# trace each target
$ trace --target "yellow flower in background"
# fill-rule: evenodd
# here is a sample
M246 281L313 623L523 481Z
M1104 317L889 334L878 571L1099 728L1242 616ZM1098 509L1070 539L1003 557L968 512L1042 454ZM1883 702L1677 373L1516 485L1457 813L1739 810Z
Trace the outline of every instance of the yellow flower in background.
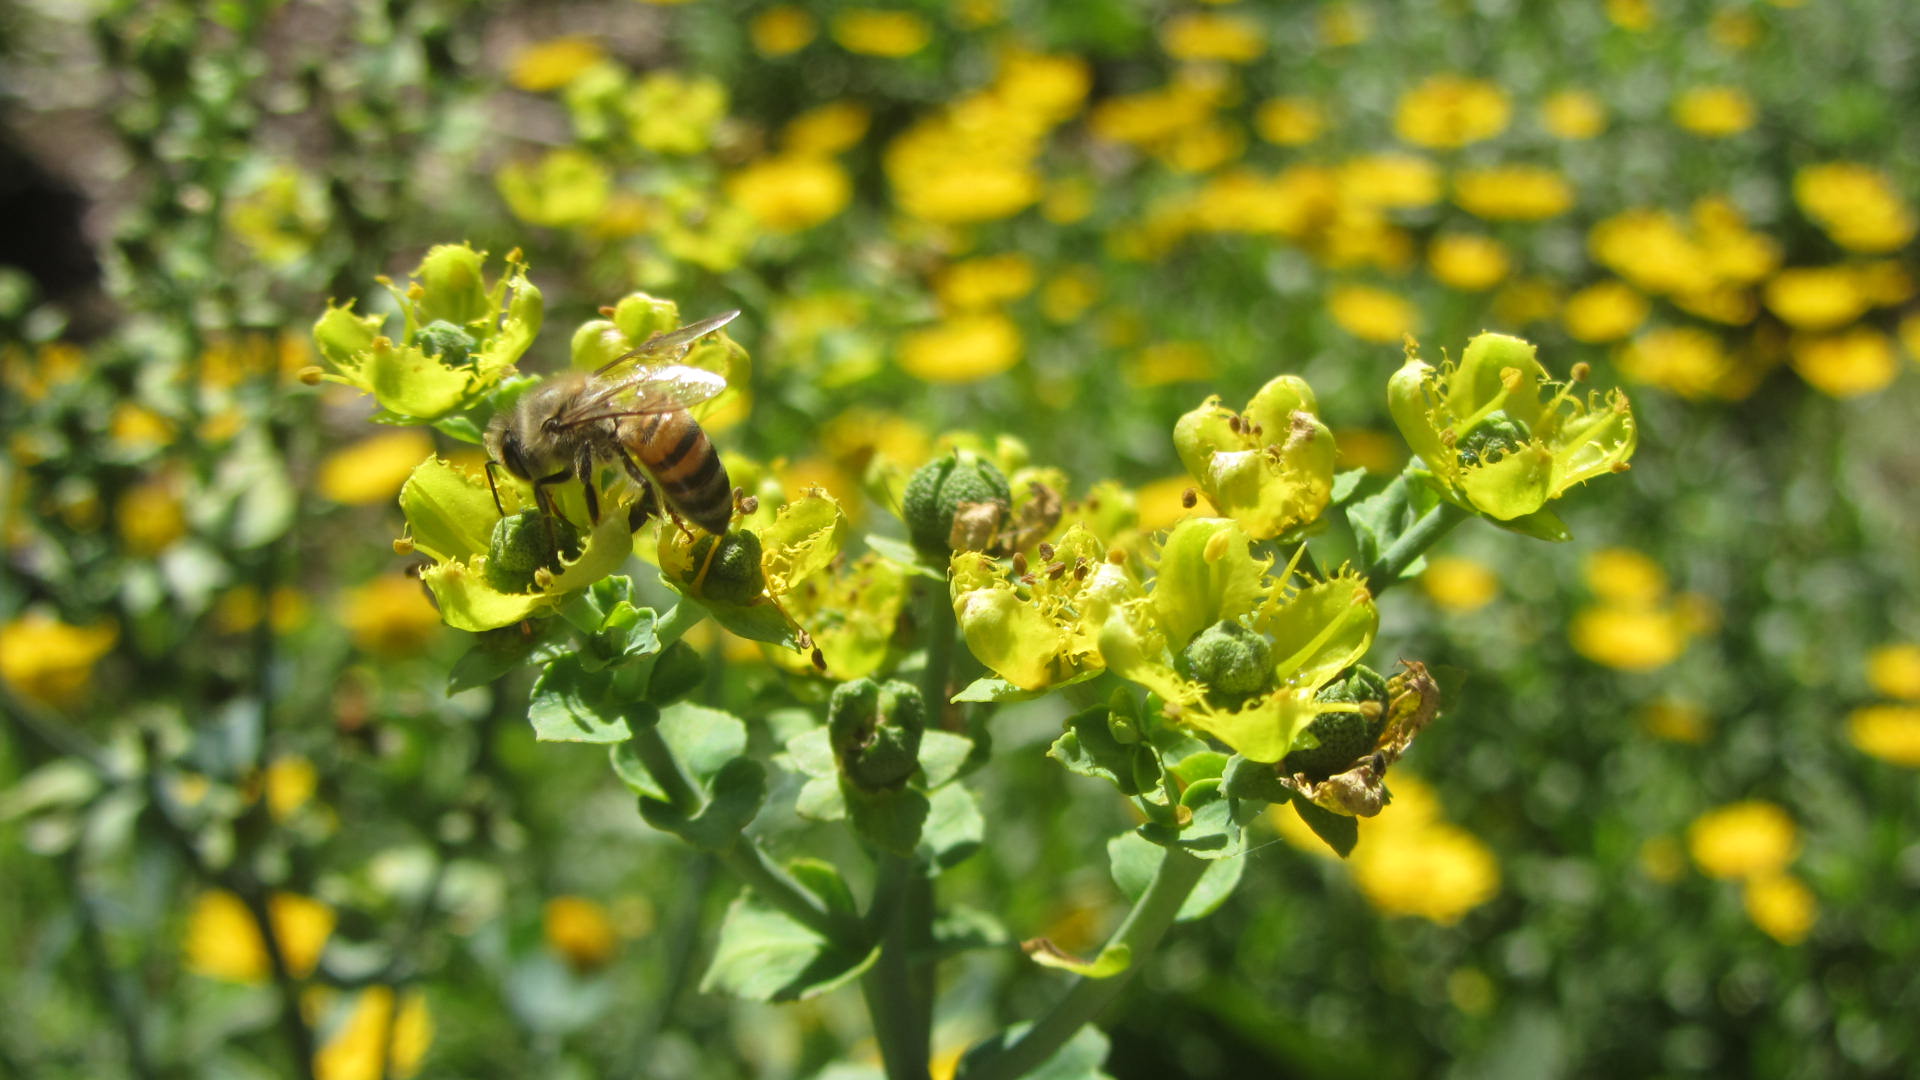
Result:
M1454 149L1493 137L1508 127L1511 106L1504 91L1488 80L1437 74L1401 95L1395 113L1395 131L1402 140L1421 146L1439 149Z
M584 36L564 36L524 47L517 52L511 61L508 74L509 83L519 89L531 92L544 92L560 89L604 58L605 54L597 40Z
M1310 143L1319 137L1326 127L1326 117L1324 111L1317 102L1305 97L1290 96L1270 99L1262 103L1255 112L1254 129L1261 138L1276 145L1295 146Z
M1724 138L1746 131L1755 123L1757 110L1750 96L1738 88L1729 86L1707 86L1687 89L1672 102L1672 118L1683 129L1705 138Z
M852 184L845 170L833 158L801 154L783 154L752 162L730 176L726 183L727 195L764 227L777 232L791 232L813 227L839 214L851 199Z
M1264 55L1267 48L1266 36L1259 23L1249 18L1226 14L1191 12L1173 16L1162 25L1160 35L1162 46L1169 55L1179 60L1201 62L1248 63Z
M831 457L845 468L857 473L865 470L868 464L877 458L910 470L917 468L932 456L933 438L924 426L897 414L856 406L828 420L821 428L821 445Z
M1558 313L1561 303L1559 291L1551 281L1542 277L1534 276L1507 281L1494 295L1491 308L1496 320L1517 327L1551 320Z
M588 152L568 147L551 150L537 161L504 163L495 174L496 188L514 216L531 225L559 228L593 225L607 206L612 187L612 170Z
M910 374L930 382L969 382L999 374L1011 368L1020 358L1022 346L1019 332L1012 320L997 312L976 312L950 317L930 327L912 331L904 335L899 346L899 363Z
M1657 603L1665 597L1668 589L1667 575L1657 562L1643 553L1629 548L1611 547L1598 550L1588 555L1583 564L1583 576L1588 589L1603 600L1616 603L1649 605Z
M925 19L909 11L870 8L844 10L835 16L831 25L832 36L842 47L853 53L884 58L901 58L920 51L931 39L931 27Z
M1891 763L1911 768L1920 768L1920 706L1909 704L1878 704L1854 709L1848 719L1848 734L1850 742L1858 750Z
M1487 168L1461 170L1454 178L1454 202L1468 212L1486 220L1540 221L1562 214L1573 206L1575 200L1573 187L1559 172L1543 166L1507 165Z
M704 152L711 144L714 132L726 113L728 101L725 87L713 76L689 76L663 69L644 76L629 90L623 103L631 139L642 148L664 154L690 155Z
M249 187L244 187L225 205L227 228L261 260L270 264L286 264L306 254L329 227L328 204L320 181L291 165L277 165Z
M1632 208L1597 222L1589 232L1588 247L1594 258L1641 289L1652 293L1697 292L1713 286L1715 279L1709 271L1710 257L1673 215L1663 210Z
M1703 873L1715 878L1748 879L1780 874L1799 852L1798 831L1791 817L1780 806L1761 800L1749 800L1721 806L1696 818L1687 829L1687 844L1690 854Z
M1746 386L1734 358L1726 351L1720 337L1700 327L1652 329L1630 342L1617 355L1618 368L1632 381L1659 386L1684 398L1695 399L1711 396L1734 398L1743 396Z
M1604 107L1597 95L1581 90L1564 90L1550 96L1541 104L1541 119L1543 127L1555 137L1571 141L1587 140L1596 137L1607 128L1607 115Z
M265 983L272 975L271 963L256 923L241 898L228 891L213 890L201 893L190 912L184 945L186 966L195 973L224 980L249 983ZM292 893L276 892L268 900L268 916L289 975L302 980L312 973L335 924L335 914L328 904Z
M866 107L850 101L834 101L806 110L788 122L783 130L781 145L788 153L823 155L837 154L858 144L868 131L871 121L871 112Z
M1832 397L1845 398L1878 391L1892 382L1899 369L1898 359L1891 339L1879 331L1862 325L1837 334L1796 337L1789 346L1789 360L1794 370L1814 388Z
M1349 284L1337 286L1330 292L1327 303L1331 315L1340 327L1362 340L1379 343L1396 343L1416 328L1417 313L1413 305L1398 294L1377 287Z
M0 679L22 696L53 706L73 705L84 699L93 677L93 669L118 641L118 625L107 619L84 626L71 625L42 612L32 611L0 626Z
M1672 741L1697 745L1705 742L1711 730L1710 718L1704 709L1694 704L1670 699L1661 699L1649 703L1639 711L1639 720L1642 728L1651 736Z
M1877 647L1868 654L1866 667L1868 682L1877 692L1891 697L1920 701L1920 643L1896 643Z
M1651 0L1606 0L1605 9L1608 20L1621 29L1631 32L1643 32L1651 28L1656 20Z
M1453 556L1437 556L1429 559L1427 568L1420 578L1421 585L1430 600L1440 607L1455 612L1470 612L1480 609L1496 598L1499 592L1499 580L1493 570L1485 564L1469 558Z
M969 310L985 308L1019 299L1033 290L1035 281L1035 270L1031 259L1022 253L1004 253L976 257L951 263L936 275L935 290L944 305L955 310Z
M756 51L763 57L774 58L789 55L803 48L814 40L818 32L817 22L811 14L798 7L790 5L778 5L756 15L749 24L748 31Z
M548 947L561 956L578 973L598 971L611 960L618 945L618 935L606 907L585 897L563 895L547 900L543 910L543 932Z
M224 591L216 599L210 615L214 626L220 632L230 634L242 633L253 629L265 615L276 633L285 634L295 630L307 620L308 606L305 596L293 586L281 586L274 589L269 602L263 606L258 589L251 585L239 585Z
M1859 292L1874 306L1896 306L1912 298L1920 289L1909 269L1897 260L1881 259L1853 266Z
M1453 288L1465 291L1481 291L1491 288L1507 276L1510 268L1510 260L1506 248L1498 241L1480 234L1445 232L1434 236L1428 251L1428 260L1436 279Z
M315 1080L402 1080L417 1075L434 1034L424 993L410 989L399 996L397 1004L393 988L375 985L359 993L347 1018L328 1035L313 1057Z
M1389 474L1398 472L1406 463L1408 452L1405 442L1398 435L1375 429L1346 428L1334 431L1338 460L1343 467L1359 467L1375 473Z
M1796 202L1838 245L1849 250L1868 253L1893 252L1905 246L1916 236L1916 214L1884 172L1867 164L1836 162L1803 167L1795 173L1793 188Z
M1192 477L1185 473L1144 484L1138 489L1136 502L1139 528L1144 532L1150 533L1169 528L1179 521L1191 516L1206 517L1217 516L1217 511L1206 498L1197 491ZM1185 505L1189 492L1196 499L1192 506Z
M1341 166L1338 179L1343 195L1361 203L1390 208L1414 208L1428 206L1438 201L1442 191L1440 171L1431 160L1417 155L1388 152L1361 156L1349 160Z
M330 454L320 464L316 479L317 489L327 498L346 505L369 505L394 500L411 471L433 452L433 441L425 431L418 429L399 429L362 439Z
M1625 671L1648 671L1667 665L1677 658L1687 646L1686 624L1672 611L1661 608L1650 609L1604 606L1586 608L1576 614L1570 627L1570 637L1576 650L1592 661Z
M318 788L318 773L312 762L303 756L289 755L276 758L266 766L263 784L269 812L275 821L283 821L311 800Z
M1862 292L1860 276L1846 266L1799 267L1782 270L1767 283L1765 293L1767 307L1795 329L1814 331L1831 330L1853 322L1869 309L1871 300Z
M406 658L425 650L440 634L441 618L418 579L401 575L384 575L345 592L341 618L356 647L365 652L388 659Z
M1361 43L1371 36L1372 28L1371 20L1366 10L1344 0L1336 0L1318 6L1316 22L1321 41L1330 49L1342 48Z
M75 382L88 370L89 362L86 352L70 342L56 341L40 344L30 359L25 349L11 343L0 350L0 383L18 392L23 399L33 402L41 401L53 387Z
M1212 353L1200 342L1159 342L1147 345L1132 356L1126 364L1125 375L1130 385L1142 388L1150 388L1174 383L1209 379L1216 373Z
M116 404L109 423L109 438L117 448L132 453L141 453L165 447L173 441L176 431L174 423L150 408L128 401L123 401Z
M1645 322L1651 308L1646 297L1625 283L1617 280L1608 280L1583 288L1568 298L1561 310L1561 317L1569 335L1580 341L1591 343L1604 343L1618 340L1634 332Z
M1743 901L1746 912L1756 926L1782 944L1795 945L1805 939L1817 916L1817 901L1809 888L1791 874L1779 873L1752 878L1745 883Z
M164 551L188 532L184 505L172 482L165 478L156 478L136 485L123 492L116 502L115 514L119 532L127 553L135 557L149 557Z
M1764 29L1759 20L1749 11L1726 7L1715 12L1708 26L1709 38L1719 47L1730 52L1744 51L1757 43Z
M1396 771L1392 785L1393 801L1376 817L1359 819L1359 842L1346 862L1355 884L1369 903L1386 916L1417 916L1446 926L1456 923L1469 911L1498 894L1501 873L1494 853L1468 831L1443 820L1437 797L1429 785L1414 775ZM1333 858L1325 843L1315 836L1288 804L1270 807L1269 819L1288 842L1307 852Z

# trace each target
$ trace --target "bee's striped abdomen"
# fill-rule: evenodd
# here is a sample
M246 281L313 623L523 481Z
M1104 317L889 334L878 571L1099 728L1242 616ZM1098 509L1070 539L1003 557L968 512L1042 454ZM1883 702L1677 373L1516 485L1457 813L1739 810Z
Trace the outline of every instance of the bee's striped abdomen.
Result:
M712 534L724 533L730 520L732 508L730 481L718 454L696 421L684 409L640 417L623 430L624 441L649 473L667 504Z

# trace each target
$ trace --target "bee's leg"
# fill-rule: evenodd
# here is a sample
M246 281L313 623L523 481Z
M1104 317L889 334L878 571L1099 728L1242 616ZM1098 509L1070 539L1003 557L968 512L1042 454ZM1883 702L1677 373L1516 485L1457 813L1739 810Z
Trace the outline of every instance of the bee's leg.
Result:
M562 482L573 474L569 471L564 470L532 481L537 507L541 510L549 536L549 546L555 553L560 551L558 535L552 520L560 514L549 490L550 485Z
M485 471L491 494L496 507L496 511L503 517L505 516L504 509L499 496L494 474L494 470L498 467L498 463L490 460L486 463Z
M647 475L630 453L623 446L618 458L625 471L638 490L639 494L629 512L629 524L631 529L637 532L655 512L658 505L655 490Z
M575 472L582 480L585 501L589 517L590 526L597 526L599 518L599 505L595 479L594 459L591 446L583 444L576 457Z

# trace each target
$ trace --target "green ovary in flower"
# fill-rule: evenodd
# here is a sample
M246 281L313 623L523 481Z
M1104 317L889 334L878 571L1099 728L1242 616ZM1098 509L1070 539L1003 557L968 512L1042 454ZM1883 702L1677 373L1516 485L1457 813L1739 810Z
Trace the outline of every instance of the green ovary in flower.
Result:
M1389 403L1393 418L1412 450L1420 456L1445 498L1485 516L1536 534L1564 537L1564 529L1545 507L1548 502L1592 477L1625 470L1637 442L1637 429L1628 399L1620 390L1575 395L1573 382L1560 384L1550 381L1531 344L1507 335L1484 333L1472 339L1460 361L1436 369L1410 352L1406 363L1389 381Z
M398 341L382 333L387 315L355 315L351 304L329 308L314 326L314 340L331 370L324 377L374 395L389 422L429 423L477 405L529 347L540 326L544 311L541 293L526 277L526 265L516 250L507 257L507 273L489 285L483 275L484 254L463 245L440 245L430 250L404 291L381 278L393 294L405 322Z
M1201 492L1224 514L1237 520L1253 539L1275 538L1314 523L1330 501L1335 461L1335 444L1329 429L1319 420L1313 391L1303 379L1288 375L1270 380L1251 400L1243 413L1233 413L1213 397L1178 420L1173 437L1178 455Z
M1153 587L1147 595L1114 606L1099 633L1099 650L1109 669L1159 695L1173 719L1215 737L1252 761L1277 762L1294 748L1299 736L1320 713L1352 709L1348 704L1314 701L1316 692L1366 653L1378 625L1377 611L1358 574L1343 572L1325 580L1295 586L1291 569L1277 579L1268 576L1272 561L1254 557L1248 533L1235 521L1199 517L1178 524L1161 547ZM1260 674L1243 669L1255 660L1267 666Z
M1140 595L1139 586L1123 565L1107 560L1104 545L1087 529L1077 526L1064 533L1057 546L1041 550L1046 562L1022 574L1017 565L979 552L956 552L951 561L951 598L960 630L974 656L1006 681L1026 690L1040 690L1101 669L1103 663L1098 645L1099 631L1115 606Z

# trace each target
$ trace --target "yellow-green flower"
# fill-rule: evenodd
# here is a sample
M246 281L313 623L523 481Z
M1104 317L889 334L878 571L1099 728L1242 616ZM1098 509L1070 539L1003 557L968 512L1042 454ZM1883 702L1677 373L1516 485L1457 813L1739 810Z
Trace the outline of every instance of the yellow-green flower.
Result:
M1041 547L1039 557L1045 564L1027 564L1026 559L998 560L982 552L956 552L951 561L950 592L959 628L974 656L1003 679L1024 690L1040 690L1100 670L1104 665L1098 642L1102 627L1114 605L1140 595L1140 587L1123 565L1109 560L1105 546L1090 530L1076 524L1063 535L1057 545Z
M1583 400L1573 393L1573 384L1552 384L1529 343L1506 335L1486 333L1472 338L1460 361L1435 369L1409 350L1408 361L1389 381L1389 405L1397 426L1450 500L1499 522L1514 522L1544 510L1548 502L1588 479L1625 469L1636 444L1637 430L1627 397L1616 389L1602 396L1596 390ZM1565 531L1555 522L1540 521L1545 533L1559 535Z
M355 316L351 304L330 308L314 325L314 339L332 371L322 376L372 394L390 420L420 423L430 422L471 407L493 388L530 345L541 324L544 308L541 294L526 277L526 267L517 250L507 257L507 273L489 284L483 273L484 254L464 245L441 245L429 250L404 291L386 282L404 319L403 332L398 342L381 333L387 315Z
M41 612L33 612L0 626L0 680L20 694L51 705L68 705L83 699L91 682L94 665L118 642L118 628L110 619L85 626L71 625Z
M1309 385L1297 376L1283 375L1268 382L1239 414L1221 406L1216 395L1182 417L1175 425L1174 440L1177 453L1202 494L1224 515L1235 519L1254 540L1271 539L1315 522L1330 500L1336 453L1334 438L1317 416L1317 403Z
M381 1080L386 1077L404 1080L416 1075L432 1040L433 1028L425 997L418 989L398 994L389 986L372 986L355 996L350 1012L334 1027L322 1026L323 1042L314 1054L313 1069L316 1080Z
M573 970L581 973L596 971L606 966L618 945L618 936L605 905L584 897L564 895L549 899L543 907L543 935L548 947L565 959Z
M663 154L688 155L703 153L711 144L715 131L725 116L728 102L725 86L710 76L686 76L674 71L657 71L638 80L621 101L631 140L641 148Z
M742 637L811 651L811 642L781 602L803 582L825 572L838 557L850 532L848 520L838 501L817 487L776 508L763 502L754 515L738 520L725 538L696 536L669 524L660 525L656 556L664 584L701 604L725 628Z
M1396 108L1395 129L1401 139L1418 145L1441 149L1457 148L1492 137L1506 128L1510 115L1510 105L1506 94L1499 86L1487 80L1448 75L1435 75L1403 94Z
M885 665L908 594L908 572L897 563L870 554L829 572L803 578L781 599L787 612L809 634L826 664L823 672L807 658L785 649L770 648L765 651L771 663L795 675L822 674L834 680L846 681L873 675Z
M257 925L242 899L230 892L216 890L200 894L190 914L184 945L187 968L195 973L219 979L249 983L266 983L273 970ZM268 920L272 926L288 973L298 980L312 974L335 924L334 910L316 899L279 891L268 900Z
M1747 881L1744 888L1743 905L1749 917L1757 927L1782 944L1791 945L1802 942L1811 929L1818 915L1817 901L1810 889L1797 878L1789 874L1780 873L1753 878Z
M1295 584L1291 568L1278 580L1267 577L1272 561L1253 556L1250 536L1237 522L1218 518L1190 518L1176 525L1159 550L1151 592L1113 605L1099 630L1099 651L1109 669L1159 695L1173 719L1217 738L1251 760L1276 763L1292 749L1299 734L1322 712L1352 711L1352 706L1314 702L1315 693L1365 654L1379 623L1373 601L1357 574L1343 572L1323 581Z
M594 155L575 148L561 148L550 151L534 162L510 162L500 167L495 177L497 188L515 217L528 224L556 228L591 226L603 215L612 193L612 171Z
M1687 829L1687 845L1694 860L1703 872L1715 878L1760 878L1780 873L1797 855L1799 847L1798 831L1791 817L1778 805L1758 799L1725 805L1698 817Z

